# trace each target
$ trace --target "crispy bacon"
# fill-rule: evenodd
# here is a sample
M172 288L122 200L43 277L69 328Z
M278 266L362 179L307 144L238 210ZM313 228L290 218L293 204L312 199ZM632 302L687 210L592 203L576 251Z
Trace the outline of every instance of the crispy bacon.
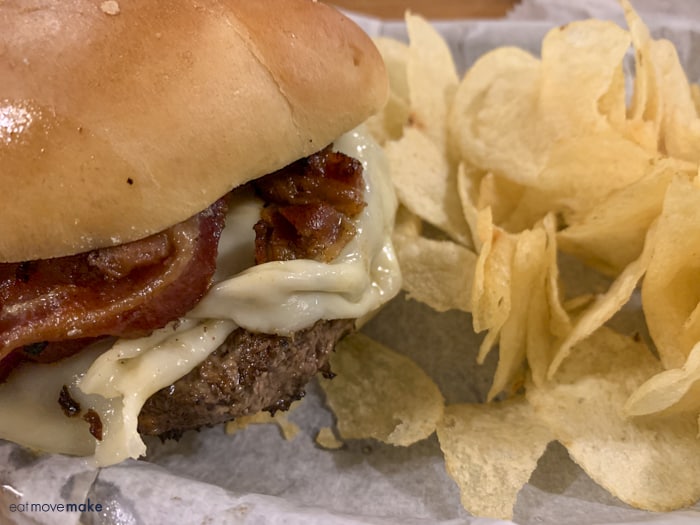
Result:
M256 239L256 263L304 258L328 262L334 259L355 234L355 228L352 219L364 209L364 185L361 162L338 152L333 152L329 147L317 153L253 182L254 189L268 203L261 215L261 220L255 225Z
M218 242L224 223L226 204L222 199L203 212L167 230L140 241L57 259L0 264L0 374L12 367L23 357L46 362L73 353L84 345L85 340L106 335L132 337L146 334L185 314L199 301L209 287L215 268Z

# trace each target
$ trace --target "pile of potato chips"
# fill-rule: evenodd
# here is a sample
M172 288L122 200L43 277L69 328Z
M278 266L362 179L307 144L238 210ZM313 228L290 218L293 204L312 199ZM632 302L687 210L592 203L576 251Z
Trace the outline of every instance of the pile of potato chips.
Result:
M334 358L333 369L340 374L363 366L363 374L403 369L395 397L385 376L386 392L358 387L344 407L356 403L365 394L389 401L370 428L361 429L379 402L365 404L356 415L337 410L341 438L374 437L396 444L408 444L437 430L449 474L459 483L464 507L473 514L509 519L519 490L526 483L549 442L557 439L590 477L628 505L663 512L700 500L700 441L697 434L700 409L700 127L697 87L689 83L671 42L654 39L627 0L621 0L629 30L607 21L585 20L552 29L543 39L540 58L512 46L496 49L481 57L460 80L447 44L421 17L407 15L410 44L380 38L376 40L390 73L391 95L385 110L368 124L386 151L401 204L394 238L408 296L441 311L456 309L472 313L474 331L485 333L478 360L498 348L498 364L486 403L446 406L430 379L382 346L370 357L359 355L374 343L353 338ZM612 278L609 290L568 296L560 281L564 252ZM614 332L604 324L635 295L640 293L645 320L655 349L636 338ZM634 73L626 74L623 60L633 51ZM338 398L331 383L324 383L331 407ZM379 363L364 367L368 358Z

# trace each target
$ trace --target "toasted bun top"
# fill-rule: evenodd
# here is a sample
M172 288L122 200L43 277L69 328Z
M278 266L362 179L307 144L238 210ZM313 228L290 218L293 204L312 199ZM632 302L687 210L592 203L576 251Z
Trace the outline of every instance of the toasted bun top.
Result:
M62 256L139 239L192 216L235 187L318 150L368 117L384 103L387 87L382 60L368 37L347 18L325 5L309 0L197 0L185 2L162 0L4 0L0 5L0 263Z

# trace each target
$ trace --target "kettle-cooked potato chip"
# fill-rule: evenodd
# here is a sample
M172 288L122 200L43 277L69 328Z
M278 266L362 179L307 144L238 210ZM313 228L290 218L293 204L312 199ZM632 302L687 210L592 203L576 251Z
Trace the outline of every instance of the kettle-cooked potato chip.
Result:
M516 377L522 373L528 351L528 345L532 337L531 331L540 328L531 322L530 314L532 307L539 308L539 304L532 305L533 300L545 300L547 253L546 247L547 237L545 230L541 227L521 232L515 236L511 266L510 285L510 310L508 316L500 329L498 364L488 396L488 400L492 400L501 392L509 389Z
M444 155L425 133L414 128L406 128L402 139L386 144L385 149L391 168L391 177L401 203L411 211L427 222L441 229L464 246L472 246L471 236L463 214L457 190L456 173L452 173L448 162Z
M641 254L646 233L655 219L660 215L666 190L673 176L685 172L689 177L691 167L674 159L664 159L651 167L651 171L638 181L616 191L606 198L599 202L576 223L558 233L558 239L561 249L577 256L582 260L605 274L613 276L618 275Z
M440 446L445 456L447 471L460 487L462 505L474 515L503 519L512 519L513 509L520 490L529 479L548 443L553 440L553 435L536 417L532 408L522 398L489 405L463 404L446 406L444 417L437 428Z
M635 182L644 176L653 160L649 153L638 145L610 131L596 134L584 135L563 139L550 146L547 159L539 175L536 187L529 190L523 197L523 202L533 199L537 202L527 202L528 207L535 209L540 208L539 218L550 211L562 213L567 223L575 222L595 204L614 192Z
M541 78L540 61L522 49L506 47L486 53L471 67L458 87L448 118L448 128L454 147L462 159L477 167L521 184L531 183L537 179L540 170L546 160L546 154L552 141L547 129L543 129L538 120L539 90Z
M630 299L637 285L649 266L652 255L655 227L652 227L647 235L647 241L641 255L635 261L628 265L616 279L605 293L598 296L576 319L569 334L558 347L549 369L547 376L551 379L576 345L591 335L613 317Z
M668 187L653 244L653 252L642 287L642 303L649 332L656 345L665 368L678 368L682 366L693 347L700 339L700 258L697 254L697 248L700 244L700 187L697 179L691 180L683 176L676 176Z
M625 404L625 413L629 416L637 416L650 414L687 412L696 413L700 412L700 342L692 348L687 360L681 368L666 370L654 375L633 392Z
M366 123L369 131L375 139L382 145L391 140L397 140L402 136L404 127L409 121L410 115L408 81L406 71L408 56L408 45L393 39L379 37L374 41L384 61L389 79L390 93L385 107L375 115L369 118Z
M436 384L410 359L389 349L361 333L357 333L344 338L330 358L331 370L338 375L333 379L322 379L321 385L326 394L327 402L337 419L337 426L341 439L373 438L396 446L406 446L426 438L432 434L443 415L444 400Z
M410 125L424 132L442 152L446 152L447 145L446 134L446 116L458 83L457 71L450 51L445 41L440 35L426 20L419 16L407 14L405 20L411 44L409 48L407 63L407 79L411 112Z
M477 219L477 235L481 248L477 259L472 287L472 313L474 330L478 332L487 331L479 352L477 359L479 363L483 362L497 340L501 330L511 312L511 294L512 260L515 244L515 237L493 226L491 211L487 208L479 212Z
M453 242L430 239L413 235L395 234L393 238L398 260L400 261L402 277L402 287L408 293L408 297L422 302L437 311L443 312L453 308L467 312L471 311L471 288L477 256L471 251Z
M538 117L540 126L552 130L547 134L555 139L564 139L581 135L604 133L610 129L608 114L617 110L609 105L613 100L624 108L624 97L608 95L606 113L601 112L599 101L610 92L611 87L624 88L619 82L619 68L630 44L630 34L609 20L585 20L572 22L549 31L542 42L542 67Z
M566 448L573 459L597 482L623 501L638 508L656 511L665 511L693 504L700 496L700 441L697 437L697 417L692 414L670 418L625 418L624 405L630 394L648 378L661 371L661 366L643 342L638 342L604 327L579 344L569 359L563 363L554 380L539 387L530 384L527 390L527 398L543 422Z
M239 417L226 423L225 430L227 434L233 434L246 428L251 425L272 424L276 424L283 436L287 440L292 440L300 433L300 428L293 422L289 420L289 416L293 410L297 409L302 401L296 401L292 403L287 411L278 411L273 415L267 411L263 411L248 415Z

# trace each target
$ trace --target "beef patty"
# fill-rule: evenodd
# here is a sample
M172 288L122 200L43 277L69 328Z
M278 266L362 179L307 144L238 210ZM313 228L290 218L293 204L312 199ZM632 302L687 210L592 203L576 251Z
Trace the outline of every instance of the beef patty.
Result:
M139 432L148 435L157 435L163 438L178 438L183 431L216 424L261 411L286 410L293 401L304 396L303 388L318 371L330 376L328 357L338 340L354 329L354 320L317 321L311 328L299 331L288 337L252 333L240 328L231 333L224 343L199 366L172 385L157 392L147 400L139 416Z

